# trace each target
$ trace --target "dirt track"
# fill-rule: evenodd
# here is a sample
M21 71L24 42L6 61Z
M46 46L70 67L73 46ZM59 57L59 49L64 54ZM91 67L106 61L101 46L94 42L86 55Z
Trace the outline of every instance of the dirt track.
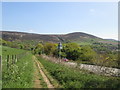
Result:
M34 64L35 71L34 74L34 88L42 88L41 84L40 86L41 83L39 79L40 77L39 76L39 72L36 65L34 58L33 56Z
M41 74L44 80L47 85L48 88L54 88L54 87L50 82L48 78L45 74L42 69L44 67L41 67L41 63L39 62L35 56L33 57L34 59L36 64L38 69L39 69L39 74ZM40 84L38 87L39 81L40 80L36 80L35 84L36 82L36 87L34 88L41 88Z

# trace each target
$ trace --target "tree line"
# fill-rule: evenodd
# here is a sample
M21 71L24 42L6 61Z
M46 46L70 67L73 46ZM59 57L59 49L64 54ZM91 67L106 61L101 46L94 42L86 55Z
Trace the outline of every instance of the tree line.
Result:
M59 52L58 47L57 49L58 45L57 43L47 43L43 44L39 43L32 52L35 54L40 54L38 55L45 53L43 54L49 55L55 57L59 57L59 53L62 58L67 58L67 59L79 62L92 64L105 66L118 67L119 69L119 65L120 61L118 57L118 53L106 53L108 52L104 53L98 53L89 45L87 45L81 46L76 43L63 43L63 48L61 49L61 53L60 53Z
M9 47L22 49L29 50L34 54L40 54L38 55L44 54L59 58L59 53L60 55L62 59L63 58L67 58L67 59L79 62L91 64L107 66L116 67L120 68L120 62L118 54L120 52L115 52L109 51L109 53L104 50L102 50L106 52L100 53L98 52L100 48L103 48L99 46L101 45L99 45L98 49L93 47L94 46L86 45L81 46L76 43L64 43L62 44L63 48L62 47L61 52L60 54L59 52L58 47L58 43L49 43L51 42L41 43L41 42L35 45L29 44L31 43L26 44L13 42L6 41L1 39L2 40L1 44L5 46L9 46ZM98 51L95 50L97 49Z

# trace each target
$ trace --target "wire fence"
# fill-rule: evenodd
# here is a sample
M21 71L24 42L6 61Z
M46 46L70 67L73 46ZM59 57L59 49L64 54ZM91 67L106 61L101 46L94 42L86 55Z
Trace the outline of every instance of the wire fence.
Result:
M6 66L8 70L10 66L17 63L17 62L25 56L26 56L27 52L23 52L25 53L16 54L8 55L5 56L5 61L4 65L5 63L4 68Z

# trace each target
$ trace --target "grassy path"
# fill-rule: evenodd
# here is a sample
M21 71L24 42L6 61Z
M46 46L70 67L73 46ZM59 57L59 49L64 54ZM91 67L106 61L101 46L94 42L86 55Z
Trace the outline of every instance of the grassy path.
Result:
M43 68L45 68L40 66L42 66L40 62L39 62L35 56L33 56L34 59L38 69L39 69L39 74L41 74L41 76L42 76L44 81L47 85L47 88L54 88L54 87L49 80L48 77L47 77L42 69ZM36 76L35 84L35 88L41 88L40 83L40 79L39 81L37 76L39 75ZM35 73L38 74L38 72Z
M39 71L37 68L34 58L34 56L32 57L34 61L33 60L34 64L34 70L35 68L34 75L34 79L35 77L34 82L34 88L42 88L40 80Z
M0 54L2 57L2 78L3 82L2 82L0 77L0 89L1 87L2 85L3 87L4 88L53 88L55 87L54 84L51 83L52 80L48 75L43 66L38 60L32 53L25 50L17 49L3 46L2 52L4 53L0 53ZM15 60L15 56L17 57ZM0 48L1 50L1 46ZM9 59L8 57L9 55ZM13 62L14 60L14 64Z

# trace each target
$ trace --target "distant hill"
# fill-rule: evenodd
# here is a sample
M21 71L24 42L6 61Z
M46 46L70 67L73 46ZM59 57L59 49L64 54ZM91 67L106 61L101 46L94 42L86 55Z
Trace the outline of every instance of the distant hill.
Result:
M54 43L63 42L75 42L81 44L91 44L96 42L105 43L113 44L117 44L117 41L110 40L106 40L98 37L96 36L81 32L77 32L66 34L57 34L59 35L55 34L50 35L52 34L43 34L27 33L21 32L5 31L0 31L1 34L2 32L2 37L4 40L11 41L21 41L30 40L42 42L56 42Z
M116 41L118 40L112 39L104 39L107 40L112 41Z

